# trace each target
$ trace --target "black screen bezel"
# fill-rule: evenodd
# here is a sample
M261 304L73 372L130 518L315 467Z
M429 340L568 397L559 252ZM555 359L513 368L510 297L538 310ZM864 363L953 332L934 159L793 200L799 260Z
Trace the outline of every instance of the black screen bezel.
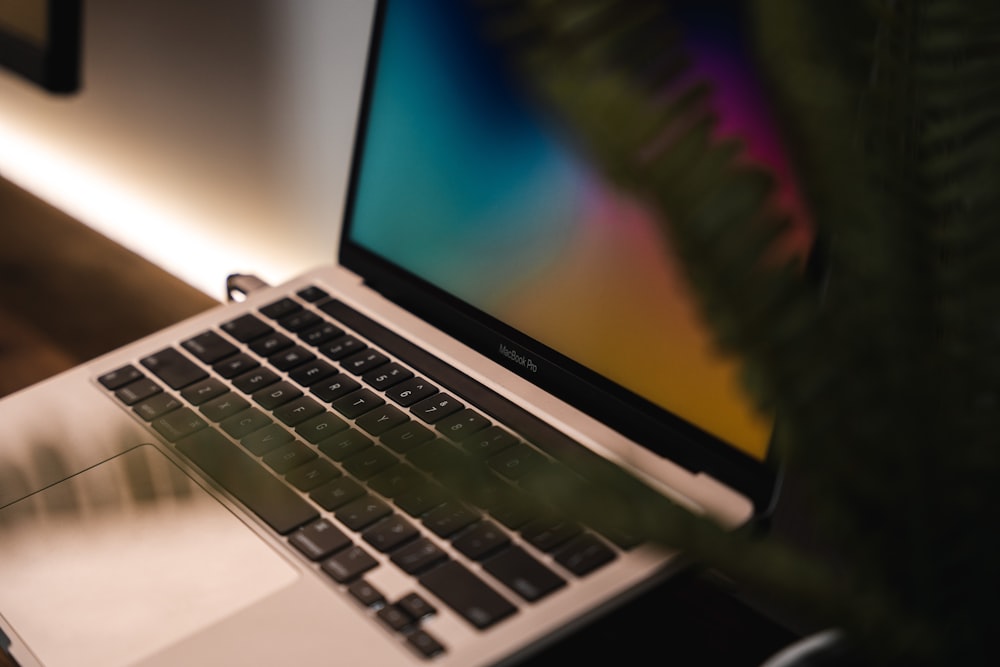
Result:
M532 383L654 452L694 473L703 473L737 490L751 500L756 516L762 516L771 510L778 490L778 468L772 445L764 462L756 459L536 341L525 336L498 320L352 241L350 234L367 130L367 120L378 67L378 56L386 7L390 0L379 0L376 6L360 111L355 137L339 250L339 263L363 278L367 286L441 330L528 380ZM537 371L529 371L519 364L509 362L497 352L501 344L512 345L520 354L529 355L537 367Z

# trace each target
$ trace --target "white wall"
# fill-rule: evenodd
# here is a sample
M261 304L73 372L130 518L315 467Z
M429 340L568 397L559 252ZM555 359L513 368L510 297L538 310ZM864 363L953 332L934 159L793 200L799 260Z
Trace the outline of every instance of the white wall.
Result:
M85 0L82 90L66 99L52 96L13 75L0 70L0 174L210 294L221 298L224 277L233 271L253 272L274 283L334 257L374 0Z

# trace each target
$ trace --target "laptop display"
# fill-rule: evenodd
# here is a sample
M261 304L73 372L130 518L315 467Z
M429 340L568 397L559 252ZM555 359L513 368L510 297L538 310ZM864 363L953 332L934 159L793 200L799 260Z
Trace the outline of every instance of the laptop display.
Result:
M660 223L639 203L605 183L561 129L528 100L497 47L481 39L475 11L459 0L390 3L384 17L383 44L371 90L345 250L345 264L361 262L404 290L415 282L432 286L468 320L443 313L436 323L456 330L475 319L508 334L510 344L465 330L485 353L511 360L507 365L551 389L571 395L580 377L605 390L616 404L642 405L640 420L666 424L726 458L734 451L761 462L767 455L772 420L755 412L741 389L735 360L722 358L714 348ZM750 155L779 171L783 197L793 211L799 205L793 183L742 44L740 12L733 3L712 3L714 11L690 7L686 14L697 71L716 81L720 131L747 137ZM607 398L593 392L570 398L594 414L608 405ZM647 442L652 448L670 450L656 435Z

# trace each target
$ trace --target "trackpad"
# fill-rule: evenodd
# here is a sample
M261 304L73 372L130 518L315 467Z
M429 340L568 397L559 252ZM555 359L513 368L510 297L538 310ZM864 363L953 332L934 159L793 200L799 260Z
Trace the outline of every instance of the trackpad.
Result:
M44 665L121 665L133 663L289 585L299 576L295 569L154 447L140 446L0 510L0 614Z

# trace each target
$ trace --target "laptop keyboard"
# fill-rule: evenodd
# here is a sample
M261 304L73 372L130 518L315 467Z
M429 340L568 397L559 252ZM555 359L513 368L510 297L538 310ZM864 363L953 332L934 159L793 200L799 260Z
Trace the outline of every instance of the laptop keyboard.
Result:
M97 378L101 385L366 608L392 631L400 633L418 654L430 658L447 650L443 643L421 628L421 620L436 613L440 601L477 629L486 629L517 613L520 604L536 602L607 564L637 541L607 525L600 531L561 518L552 507L540 505L531 485L548 483L564 470L552 453L575 446L518 407L318 289L312 286ZM379 567L394 567L414 578L414 591L390 601L364 577ZM475 493L452 494L445 483L468 471L475 471Z

